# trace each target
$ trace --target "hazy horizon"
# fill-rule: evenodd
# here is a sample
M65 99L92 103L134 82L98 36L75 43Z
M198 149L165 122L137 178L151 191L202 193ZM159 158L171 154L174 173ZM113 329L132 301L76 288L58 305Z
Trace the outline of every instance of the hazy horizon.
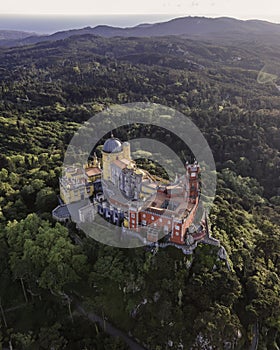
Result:
M179 15L175 14L147 14L101 15L59 15L61 14L45 15L41 14L37 15L33 14L29 15L23 14L0 14L0 30L14 30L38 33L39 34L51 34L58 31L81 28L89 26L93 27L99 25L107 25L121 27L127 27L134 26L145 23L153 23L170 20L179 17L196 16L213 18L222 17L230 17L242 20L250 19L269 20L262 18L257 18L253 16L250 18L238 18L234 16L223 15L225 16L207 14L203 15L183 14ZM274 22L271 18L270 22L280 23L280 17L275 17Z
M0 14L0 30L14 30L49 34L62 30L76 29L89 26L93 27L99 25L106 25L124 27L133 26L147 22L149 23L153 23L161 21L169 20L176 17L176 15L159 15L155 14L145 15L94 15L65 15L55 14L51 15L33 14L29 15L21 14Z

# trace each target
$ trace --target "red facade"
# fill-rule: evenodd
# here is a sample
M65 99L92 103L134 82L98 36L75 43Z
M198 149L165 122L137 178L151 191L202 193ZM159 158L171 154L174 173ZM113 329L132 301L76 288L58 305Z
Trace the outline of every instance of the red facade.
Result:
M138 231L140 227L144 227L148 226L153 229L161 229L166 234L171 233L170 241L179 244L184 244L186 231L188 227L190 227L193 222L199 202L199 167L196 163L195 165L187 165L186 170L187 170L186 175L187 180L186 185L187 189L182 188L177 188L173 186L162 187L158 189L157 194L160 198L169 201L173 200L178 203L178 206L182 209L178 212L156 206L157 202L157 196L150 207L138 211L130 209L129 218L129 225L130 229ZM146 237L151 241L155 241L155 237L152 233L150 237ZM183 212L187 214L182 214Z

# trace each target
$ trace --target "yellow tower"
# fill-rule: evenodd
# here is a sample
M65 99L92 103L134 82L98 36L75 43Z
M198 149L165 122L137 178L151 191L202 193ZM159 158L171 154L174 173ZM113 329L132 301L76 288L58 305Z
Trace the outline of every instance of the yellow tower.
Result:
M102 152L103 170L103 179L106 180L110 180L111 178L111 163L118 159L120 159L124 158L123 146L122 145L121 141L113 136L113 133L110 138L104 143Z
M130 146L129 142L125 142L122 144L123 148L123 158L128 159L126 160L131 160L131 157Z

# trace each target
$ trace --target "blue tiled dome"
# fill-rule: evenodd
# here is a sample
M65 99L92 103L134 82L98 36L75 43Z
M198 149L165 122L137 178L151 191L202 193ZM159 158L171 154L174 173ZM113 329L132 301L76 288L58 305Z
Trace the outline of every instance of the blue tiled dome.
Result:
M122 151L122 144L120 140L116 138L112 135L110 139L106 140L106 141L103 146L103 151L107 153L117 153L121 151Z

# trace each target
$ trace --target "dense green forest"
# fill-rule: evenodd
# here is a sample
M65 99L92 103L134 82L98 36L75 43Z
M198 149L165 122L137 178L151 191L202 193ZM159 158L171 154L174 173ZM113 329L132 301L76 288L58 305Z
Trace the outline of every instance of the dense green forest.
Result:
M81 303L87 311L96 313L134 338L145 347L152 350L179 349L253 349L257 342L259 349L275 350L280 348L280 232L279 228L280 216L280 100L277 79L262 85L256 80L260 71L268 63L276 72L279 66L280 45L258 42L234 41L223 44L195 41L173 37L151 38L106 38L84 35L50 43L0 50L0 226L0 266L1 276L0 299L1 322L0 345L7 348L9 343L16 349L128 349L122 340L108 336L96 322L92 322L78 310ZM66 227L52 221L51 211L57 204L58 180L65 150L74 133L82 122L114 103L148 101L170 106L185 114L200 128L212 149L218 172L217 194L210 216L212 234L227 250L231 271L217 256L217 248L200 244L191 257L172 247L160 250L155 254L147 249L119 249L106 246L86 237L71 224ZM75 245L77 234L81 243Z

